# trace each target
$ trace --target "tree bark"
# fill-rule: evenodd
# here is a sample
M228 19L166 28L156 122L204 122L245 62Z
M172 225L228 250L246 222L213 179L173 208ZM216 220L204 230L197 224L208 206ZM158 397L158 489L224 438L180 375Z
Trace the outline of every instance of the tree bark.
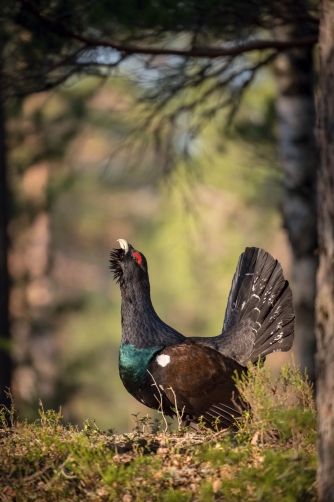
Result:
M334 496L334 0L322 0L321 9L320 40L320 58L321 62L320 79L320 91L318 111L319 115L318 135L321 157L321 163L318 178L318 209L319 243L319 269L317 278L316 331L318 348L317 357L317 382L318 390L317 401L319 417L318 452L318 479L319 501L324 502L334 502Z
M302 371L306 368L311 381L315 382L315 360L316 344L314 330L314 309L316 289L316 274L319 260L316 255L317 242L316 195L316 173L319 162L315 136L315 111L313 90L314 80L312 49L304 49L293 49L278 56L275 65L276 80L278 87L278 96L276 105L279 125L279 147L282 167L284 175L284 191L282 209L285 226L287 230L293 256L291 277L296 319L295 341L294 346L296 361L301 367ZM294 38L298 32L298 26L280 28L279 38L289 39Z
M8 262L7 258L8 250L8 236L7 232L8 224L8 188L6 158L5 122L4 105L0 91L0 404L10 408L10 400L5 392L10 388L11 378L11 369L12 371L10 352L10 338L9 315L9 285Z

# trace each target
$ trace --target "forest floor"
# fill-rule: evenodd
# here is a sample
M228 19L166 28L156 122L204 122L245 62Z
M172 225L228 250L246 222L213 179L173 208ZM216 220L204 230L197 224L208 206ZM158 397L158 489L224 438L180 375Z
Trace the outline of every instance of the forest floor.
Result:
M136 423L133 433L118 435L112 431L102 432L93 421L86 420L82 429L62 423L61 412L40 410L40 419L33 423L14 421L14 411L9 417L3 412L0 433L0 500L17 502L33 500L41 502L66 501L120 501L124 502L145 501L183 502L222 501L316 501L316 414L311 387L297 369L286 365L274 382L265 368L252 367L248 376L239 380L238 385L244 397L251 404L252 413L247 413L235 430L211 431L202 426L196 431L180 427L175 431L164 431L165 421L152 424L149 417L135 417Z

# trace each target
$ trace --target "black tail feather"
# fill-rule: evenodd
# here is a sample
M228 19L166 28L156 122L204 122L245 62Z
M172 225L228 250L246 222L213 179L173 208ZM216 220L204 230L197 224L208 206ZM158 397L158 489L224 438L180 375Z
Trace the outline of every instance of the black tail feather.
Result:
M251 343L252 347L247 356L252 362L274 351L288 351L292 345L294 334L294 311L291 290L288 283L284 278L281 265L268 253L262 249L256 248L247 248L240 257L233 280L227 306L223 330L223 334L232 335L236 342L238 337L246 347ZM248 343L244 342L248 335ZM242 360L242 354L238 358Z

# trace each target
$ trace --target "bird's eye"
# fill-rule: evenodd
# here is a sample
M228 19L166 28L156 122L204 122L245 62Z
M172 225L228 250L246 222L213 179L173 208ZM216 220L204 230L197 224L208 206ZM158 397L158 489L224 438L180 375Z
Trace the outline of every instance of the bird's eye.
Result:
M140 265L142 261L142 257L139 252L134 252L132 255L133 259L137 262L138 265Z

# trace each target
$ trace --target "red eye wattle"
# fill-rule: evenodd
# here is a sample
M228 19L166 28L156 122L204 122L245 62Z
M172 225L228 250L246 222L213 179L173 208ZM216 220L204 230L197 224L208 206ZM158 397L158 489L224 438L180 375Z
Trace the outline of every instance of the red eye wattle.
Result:
M139 252L134 252L132 255L135 259L138 265L140 265L142 261L142 257Z

